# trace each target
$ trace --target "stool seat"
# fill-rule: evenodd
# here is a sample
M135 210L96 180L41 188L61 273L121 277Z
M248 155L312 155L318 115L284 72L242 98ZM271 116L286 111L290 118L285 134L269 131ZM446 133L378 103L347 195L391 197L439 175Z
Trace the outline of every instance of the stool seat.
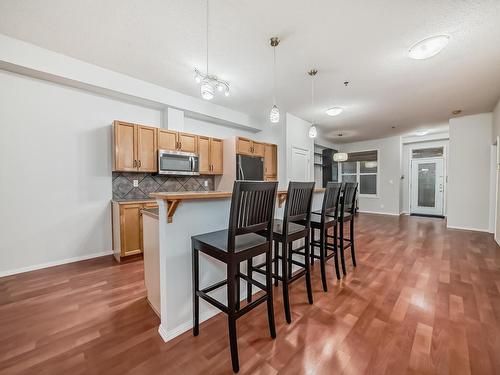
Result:
M335 211L334 209L326 211L326 214L328 217L333 218L335 217ZM346 221L351 220L352 216L350 212L344 212L344 221ZM321 215L321 210L318 210L316 211L311 212L316 215ZM341 217L340 212L337 216L337 220ZM316 217L314 215L311 220L312 220Z
M321 216L316 215L312 215L311 218L311 226L318 229L321 224ZM335 224L336 223L336 219L335 218L330 216L326 216L325 219L325 223L327 226L331 226Z
M224 229L195 236L192 237L192 240L203 244L217 251L227 252L228 238L228 230ZM260 235L253 233L248 233L246 234L242 234L235 237L235 247L234 252L236 253L252 249L268 242L266 238Z
M290 235L298 233L307 230L306 226L291 222L288 222L288 234ZM283 233L283 220L279 219L274 219L273 228L273 233L275 234L282 235Z

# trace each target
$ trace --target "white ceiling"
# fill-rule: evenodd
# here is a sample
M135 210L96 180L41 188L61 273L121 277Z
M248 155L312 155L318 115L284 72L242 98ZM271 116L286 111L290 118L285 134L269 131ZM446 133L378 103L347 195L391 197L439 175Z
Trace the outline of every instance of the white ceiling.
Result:
M231 83L231 97L218 96L214 102L250 114L260 121L266 121L272 102L272 50L269 46L269 37L277 35L282 41L277 50L278 70L278 104L282 112L287 111L306 120L317 119L321 135L335 142L345 142L401 134L413 129L431 127L449 119L453 109L462 109L464 114L490 111L500 96L500 1L496 0L353 0L349 1L331 0L211 0L210 71ZM193 78L193 67L204 68L205 50L205 2L201 0L109 0L105 1L91 0L0 0L0 32L85 61L194 96L199 96L199 89ZM434 34L450 34L451 38L448 47L435 57L428 60L412 60L407 57L407 49L415 42ZM306 72L312 67L317 68L315 108L311 107L310 82ZM345 110L341 115L333 118L323 113L330 106L342 106Z

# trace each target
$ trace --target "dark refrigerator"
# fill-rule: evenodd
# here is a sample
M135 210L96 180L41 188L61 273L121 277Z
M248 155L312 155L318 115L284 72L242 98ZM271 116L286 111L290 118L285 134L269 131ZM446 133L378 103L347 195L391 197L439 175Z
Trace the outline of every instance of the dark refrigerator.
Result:
M338 182L338 163L333 161L333 155L338 151L331 149L324 149L322 153L322 171L323 177L322 181L323 187L326 187L327 182L333 181L334 182Z
M237 176L237 180L243 180L264 181L264 159L261 157L257 157L241 155L237 155L236 172Z

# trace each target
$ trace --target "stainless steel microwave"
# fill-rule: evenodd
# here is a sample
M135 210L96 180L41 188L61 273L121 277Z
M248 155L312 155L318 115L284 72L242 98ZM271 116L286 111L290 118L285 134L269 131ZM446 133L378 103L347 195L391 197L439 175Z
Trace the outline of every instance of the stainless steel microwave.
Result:
M192 153L178 151L162 150L158 150L158 158L159 174L172 175L199 175L199 158L196 154Z

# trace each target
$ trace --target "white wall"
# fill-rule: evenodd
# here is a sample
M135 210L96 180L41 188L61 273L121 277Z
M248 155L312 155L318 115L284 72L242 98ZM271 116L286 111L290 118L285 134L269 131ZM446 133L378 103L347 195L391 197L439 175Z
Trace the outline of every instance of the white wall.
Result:
M311 124L308 122L290 114L291 113L286 113L285 135L286 167L286 171L285 182L289 181L292 174L292 169L293 167L291 161L292 148L295 147L308 150L310 163L309 172L309 181L314 181L314 159L313 155L314 149L314 139L308 137L308 131Z
M492 113L487 113L450 119L449 161L448 178L448 208L447 223L448 227L485 231L489 230L490 180L490 149L492 142Z
M111 225L110 200L112 196L111 156L111 124L114 119L123 119L128 121L156 125L160 125L161 117L159 111L137 106L70 88L0 71L0 158L3 162L0 171L0 275L8 274L18 270L79 257L84 257L111 252Z
M493 124L492 128L493 140L497 142L497 150L496 173L496 216L495 220L496 224L495 235L495 239L500 246L500 164L499 162L500 160L498 156L500 153L500 145L498 141L500 134L500 98L493 112Z
M445 152L444 156L445 162L445 176L448 168L448 154L449 144L448 140L437 140L439 141L416 142L403 144L402 155L402 175L404 178L400 180L401 186L401 195L400 199L401 205L400 207L401 213L410 214L410 186L411 178L410 167L412 150L414 149L436 147L444 147ZM447 189L446 184L446 178L445 181L444 214L446 217L446 193Z
M381 139L358 142L341 145L341 151L346 152L352 152L374 150L378 150L378 195L375 197L359 197L359 207L360 211L381 213L399 215L400 211L400 186L399 182L400 178L401 158L401 137L390 137Z

